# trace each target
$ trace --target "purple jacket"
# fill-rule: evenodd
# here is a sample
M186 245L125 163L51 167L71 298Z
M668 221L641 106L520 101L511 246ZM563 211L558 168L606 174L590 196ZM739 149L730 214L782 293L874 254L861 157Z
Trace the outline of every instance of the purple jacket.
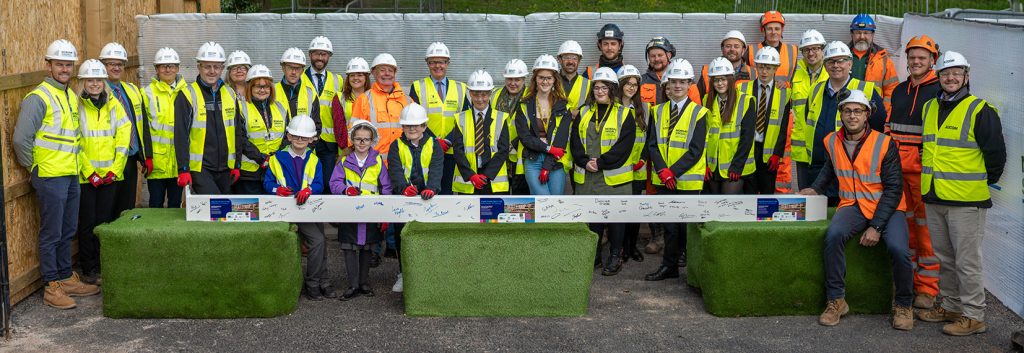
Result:
M350 170L358 174L362 175L366 169L371 167L377 164L377 157L379 154L376 150L370 149L364 167L360 168L354 151L346 156L342 163L342 168L335 168L330 178L329 183L330 190L332 194L343 195L349 185L346 179L346 170ZM379 195L392 195L392 190L389 175L385 166L381 166L380 174L378 177L378 185L380 186Z

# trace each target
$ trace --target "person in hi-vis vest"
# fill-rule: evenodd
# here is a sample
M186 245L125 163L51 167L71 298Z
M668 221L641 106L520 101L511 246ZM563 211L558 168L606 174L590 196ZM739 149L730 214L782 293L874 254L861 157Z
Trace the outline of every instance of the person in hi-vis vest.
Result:
M455 115L455 126L445 139L451 141L456 165L453 187L454 192L461 194L507 194L509 190L509 180L506 167L509 151L509 128L513 115L492 109L490 105L491 91L494 87L493 80L489 73L479 69L470 75L468 85L472 108Z
M412 101L418 103L426 109L428 120L427 125L433 135L437 137L445 153L440 195L451 195L455 166L454 152L450 148L453 142L446 140L447 135L451 132L455 125L454 115L469 108L469 100L465 83L449 79L447 75L448 66L451 58L451 54L447 46L439 41L429 44L425 57L431 75L412 83L409 96Z

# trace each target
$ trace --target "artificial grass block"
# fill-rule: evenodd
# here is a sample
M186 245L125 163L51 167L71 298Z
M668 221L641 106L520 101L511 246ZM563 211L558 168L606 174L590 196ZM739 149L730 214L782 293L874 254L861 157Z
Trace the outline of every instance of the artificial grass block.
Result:
M464 224L411 222L402 231L402 253L405 312L411 316L582 316L586 314L597 241L597 235L581 223L559 224L502 224L496 223Z
M213 318L274 317L292 312L296 306L302 282L298 237L287 222L240 223L214 222L186 222L184 209L134 209L123 213L117 221L97 227L96 232L101 240L101 257L104 298L104 315L113 318Z

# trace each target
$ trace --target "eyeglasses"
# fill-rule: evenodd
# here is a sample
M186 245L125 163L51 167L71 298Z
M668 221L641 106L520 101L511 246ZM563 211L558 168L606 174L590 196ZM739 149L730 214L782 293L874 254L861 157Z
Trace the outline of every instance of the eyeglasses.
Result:
M431 66L445 65L449 63L449 61L447 60L431 60L426 62Z
M728 78L723 76L715 76L717 77L713 77L711 80L713 84L722 83L726 83L728 82Z
M272 89L272 86L270 85L254 85L253 88L255 90L268 90Z
M161 70L169 70L177 68L179 66L176 64L158 64L160 65L156 65L156 69Z
M823 47L819 46L813 46L809 47L806 47L801 49L802 52L806 53L817 52L821 52L823 51Z
M640 86L638 84L633 82L629 82L629 83L622 84L622 86L623 88L628 87L636 87Z
M610 88L606 86L593 86L593 88L592 88L594 92L605 92L610 91Z
M230 69L231 72L246 72L248 69L249 68L244 65L235 65L237 66L232 66Z
M837 65L845 63L851 61L851 59L849 58L833 58L835 59L830 59L825 62L826 64L833 65Z
M301 71L305 68L303 66L295 65L285 65L283 68L284 71L289 72L296 72Z
M103 62L103 63L106 67L119 68L124 68L126 64L120 61L108 60L110 61Z
M537 81L553 81L555 77L551 76L545 76L537 75L536 77Z
M841 111L843 115L859 116L863 116L867 114L868 110L862 109L842 109Z
M316 137L305 137L293 135L291 135L291 138L297 141L305 142L309 142L313 141Z
M962 71L957 71L955 72L946 70L939 73L938 76L943 78L947 78L952 77L961 78L966 76L966 72Z
M368 143L372 142L372 139L370 138L352 138L352 141L355 143Z
M221 70L225 67L224 66L223 64L200 64L198 68L205 71L214 70Z

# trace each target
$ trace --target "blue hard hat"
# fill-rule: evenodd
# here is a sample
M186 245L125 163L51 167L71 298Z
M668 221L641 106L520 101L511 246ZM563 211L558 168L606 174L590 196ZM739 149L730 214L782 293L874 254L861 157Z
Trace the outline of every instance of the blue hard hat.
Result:
M856 15L856 16L851 23L850 28L851 31L856 30L866 30L874 32L876 28L875 21L870 15L863 13Z

